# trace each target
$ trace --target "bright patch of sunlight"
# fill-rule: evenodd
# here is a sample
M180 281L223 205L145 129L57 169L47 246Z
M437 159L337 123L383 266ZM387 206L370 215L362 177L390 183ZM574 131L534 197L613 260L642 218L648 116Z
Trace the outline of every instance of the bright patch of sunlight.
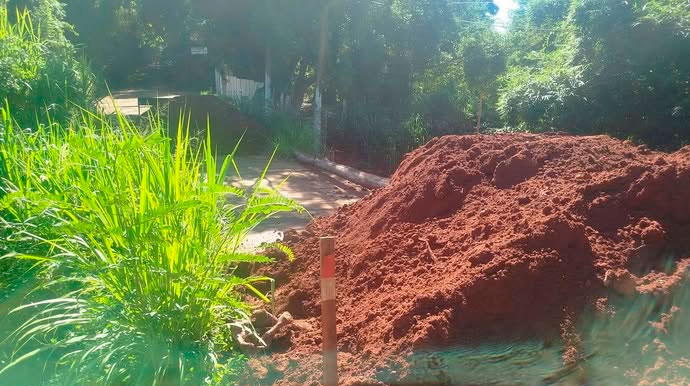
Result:
M495 0L494 3L499 7L499 11L495 16L495 29L501 32L505 32L507 28L510 23L511 16L511 12L519 7L518 3L514 0Z

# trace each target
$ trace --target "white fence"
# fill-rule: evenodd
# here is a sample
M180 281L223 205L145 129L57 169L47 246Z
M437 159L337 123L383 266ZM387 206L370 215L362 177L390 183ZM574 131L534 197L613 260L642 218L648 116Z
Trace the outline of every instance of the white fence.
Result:
M253 98L256 92L265 85L263 82L258 82L251 80L238 78L229 74L222 69L216 68L215 71L215 79L216 93L219 95L236 98Z

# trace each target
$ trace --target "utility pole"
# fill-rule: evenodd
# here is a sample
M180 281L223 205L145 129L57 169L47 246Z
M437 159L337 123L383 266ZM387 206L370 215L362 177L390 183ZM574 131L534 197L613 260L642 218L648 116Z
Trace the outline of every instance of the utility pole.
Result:
M270 44L267 38L266 46L265 59L265 80L264 84L265 96L265 105L264 107L265 115L268 116L271 114L272 107L271 70L271 55Z
M318 156L322 151L322 142L323 138L322 127L322 91L321 87L323 76L325 69L325 58L327 37L328 19L328 11L329 7L325 6L322 12L320 23L320 41L318 57L317 77L315 90L314 103L314 116L313 125L315 144L315 151Z

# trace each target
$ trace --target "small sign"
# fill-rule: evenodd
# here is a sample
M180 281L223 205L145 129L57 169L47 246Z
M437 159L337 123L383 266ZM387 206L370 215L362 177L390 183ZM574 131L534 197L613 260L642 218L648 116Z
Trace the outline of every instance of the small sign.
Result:
M207 55L208 53L208 48L206 47L191 47L191 54L194 55Z

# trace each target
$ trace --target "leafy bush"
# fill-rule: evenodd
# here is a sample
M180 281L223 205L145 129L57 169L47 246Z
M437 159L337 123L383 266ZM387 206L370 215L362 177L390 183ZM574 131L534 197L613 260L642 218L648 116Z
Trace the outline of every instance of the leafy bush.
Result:
M224 184L228 169L234 166L233 153L218 165L209 138L198 147L192 145L182 117L173 144L156 118L144 133L120 116L115 124L86 112L69 127L39 125L35 131L19 130L5 108L0 133L0 231L3 261L26 261L37 265L39 285L30 301L13 310L11 315L22 322L6 340L12 348L6 365L0 369L0 379L28 362L35 368L55 369L65 384L199 384L210 381L218 368L219 354L231 349L227 323L247 319L248 306L242 298L245 291L268 301L252 284L270 279L263 277L239 277L233 274L241 262L269 263L271 258L241 252L238 247L248 232L278 211L302 210L300 206L259 183L247 192Z
M40 41L33 28L28 12L18 12L16 24L11 22L6 7L0 6L0 51L1 55L0 60L0 95L4 98L10 98L19 102L26 99L29 90L28 86L39 78L41 69L45 64L41 52Z
M536 130L555 128L576 133L604 133L643 142L652 147L664 149L678 148L690 140L687 124L690 110L690 99L687 86L690 79L689 3L685 0L632 1L576 0L558 3L548 0L529 1L522 14L514 20L513 42L515 47L500 93L498 107L505 124Z
M562 19L567 13L569 6L569 2L560 0L533 0L526 3L526 8L525 12L530 23L538 27L552 25Z
M642 8L643 14L643 18L652 22L658 25L670 25L674 27L675 32L686 37L690 36L690 3L686 0L648 0Z
M85 58L79 58L75 49L64 35L65 24L61 20L60 7L47 0L39 2L30 15L28 10L16 11L16 16L11 17L6 4L0 0L0 101L10 100L14 109L14 119L28 125L33 124L37 117L45 121L48 114L55 120L66 123L75 105L88 106L94 101L97 91L95 78Z
M267 115L265 111L264 101L257 97L261 94L257 94L256 98L230 98L230 102L244 114L255 119L268 129L270 137L270 142L277 150L277 154L281 156L289 157L293 156L294 151L298 151L306 153L313 153L315 148L315 143L314 132L309 120L283 112L275 110Z
M413 101L411 111L417 112L424 120L432 135L436 135L458 131L470 131L473 126L475 104L473 94L466 83L463 67L457 63L457 60L449 55L445 55L438 64L429 68L416 79L413 88Z
M583 102L580 89L584 86L582 66L573 65L571 61L572 53L557 51L555 52L538 55L540 65L536 71L533 67L514 67L509 70L504 79L505 83L498 102L498 110L506 124L511 125L523 124L532 129L547 128L573 128L575 124L572 119L574 110Z
M313 153L315 148L315 140L313 127L309 120L291 116L285 113L275 112L266 120L265 125L269 128L271 135L271 143L278 148L278 153L283 156L292 156L295 150L306 153Z

